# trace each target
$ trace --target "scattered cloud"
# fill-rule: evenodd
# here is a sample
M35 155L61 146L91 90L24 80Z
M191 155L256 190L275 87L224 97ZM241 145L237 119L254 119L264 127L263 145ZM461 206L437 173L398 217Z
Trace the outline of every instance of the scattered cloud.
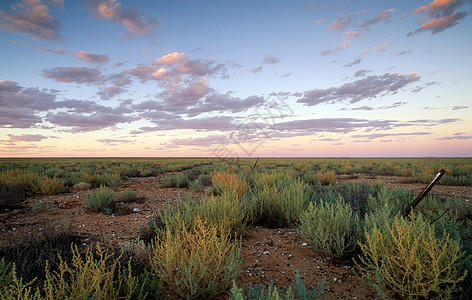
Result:
M59 82L64 82L68 83L73 82L81 84L85 83L88 84L94 84L98 83L106 77L98 70L93 68L85 67L56 67L52 69L44 69L42 74L44 77L52 79Z
M398 56L407 55L405 54L410 54L414 51L411 49L407 50L405 50L400 52L399 54L398 52Z
M100 19L105 19L124 26L129 34L135 36L152 34L156 26L160 25L161 21L135 8L127 9L123 9L121 6L121 2L114 0L91 0L86 5L87 9Z
M456 25L466 17L470 14L467 12L460 12L454 11L463 5L467 1L463 0L435 0L427 5L419 7L415 10L414 15L419 14L427 13L427 17L420 20L420 24L423 24L419 28L414 31L407 34L407 36L411 36L418 33L425 31L429 31L433 34L441 32Z
M433 133L429 132L412 132L410 133L377 133L365 134L351 135L351 138L367 139L370 140L388 137L414 137L419 136L430 135Z
M461 132L460 133L456 133L451 136L443 137L441 138L437 138L437 140L470 140L472 139L472 135L466 135L465 133Z
M262 72L264 66L267 65L271 64L270 65L278 63L281 61L279 58L274 57L269 53L268 53L261 64L261 65L253 69L253 73L258 73Z
M469 108L469 106L463 105L457 105L459 106L454 106L453 105L452 110L458 110L465 109Z
M349 27L350 27L356 16L363 14L367 12L367 10L363 10L352 14L351 14L346 17L342 16L340 17L329 26L328 29L338 31L342 31Z
M381 52L385 52L387 47L393 44L393 43L389 41L389 42L386 43L380 46L372 47L374 48L364 50L360 55L361 56L363 56L373 51Z
M318 19L314 22L317 24L324 23L322 22L326 21L326 18L320 18L322 19Z
M8 139L1 141L4 142L38 142L44 139L47 139L48 137L43 135L37 134L22 134L16 135L12 134L8 134L7 133Z
M60 48L53 49L51 48L47 48L39 46L24 42L11 40L10 43L17 44L24 46L30 47L42 52L48 53L52 53L56 54L61 55L65 54L65 50Z
M351 67L358 64L362 62L362 59L359 57L357 57L357 58L353 60L353 61L349 63L344 65L344 67Z
M316 89L303 92L303 97L297 100L297 102L310 106L317 105L323 103L335 103L347 101L354 103L362 100L374 98L381 94L390 93L395 93L400 89L411 83L418 81L420 78L414 71L413 73L404 75L395 73L387 73L383 75L370 76L353 82L344 84L339 87L332 87L325 89Z
M127 143L131 143L132 142L131 140L117 139L100 139L96 140L98 141L105 144L112 146L119 144Z
M320 54L324 56L340 51L346 49L350 46L351 42L352 41L347 40L340 43L339 43L337 47L333 49L326 49L322 51L321 52Z
M108 63L109 59L108 55L104 54L94 54L90 52L84 51L80 51L78 52L74 52L74 55L77 59L91 63L94 63L102 65Z
M23 0L11 7L11 13L0 9L0 29L12 32L17 32L23 35L30 36L34 39L43 40L62 40L64 39L60 32L62 28L62 24L55 18L49 15L49 8L42 0ZM52 2L47 2L45 3L49 4Z
M351 30L346 32L345 32L343 36L344 39L353 39L359 37L361 35L360 31Z
M389 9L382 12L377 16L362 23L361 24L360 26L364 28L367 28L381 21L390 22L392 14L393 14L394 10L395 9Z
M373 70L364 69L360 69L362 70L359 70L354 73L354 77L363 77L367 75L367 73L371 72Z

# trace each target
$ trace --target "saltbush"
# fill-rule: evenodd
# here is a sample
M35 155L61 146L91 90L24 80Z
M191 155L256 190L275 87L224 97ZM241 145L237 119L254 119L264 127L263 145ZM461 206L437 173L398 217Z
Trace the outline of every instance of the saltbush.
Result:
M137 193L133 190L129 188L128 188L121 192L120 199L123 202L128 203L133 202L137 200Z
M359 243L362 251L358 265L364 273L369 281L382 297L387 298L416 299L450 299L458 289L458 283L464 279L467 272L460 272L459 263L463 255L458 242L452 239L446 234L439 238L435 237L434 228L420 216L411 215L411 222L397 216L391 225L386 224L387 230L383 230L375 225L370 231L366 231L366 243Z
M219 234L216 226L208 224L197 216L194 222L194 228L188 231L184 223L180 232L173 233L168 229L163 237L158 236L150 254L150 264L155 273L159 274L160 278L170 290L181 297L192 298L211 298L223 292L229 288L233 280L238 276L241 264L240 253L240 244L231 240L229 236Z
M87 195L87 207L91 209L92 211L97 212L103 212L109 214L111 214L116 208L115 195L114 191L107 187L101 186L100 188L92 192Z
M213 190L215 194L231 193L237 196L242 196L249 191L249 184L245 180L241 179L235 174L231 170L227 170L222 172L217 172L212 176L212 180Z
M300 219L299 232L309 243L316 251L326 254L334 258L342 257L346 254L354 251L361 233L359 222L359 217L353 211L350 205L344 202L342 198L338 197L337 201L330 203L322 201L315 204L311 203L306 211L301 215Z
M33 187L33 191L38 194L45 195L53 195L58 194L62 191L63 187L63 183L61 179L56 177L49 177L46 175L43 176L38 178L35 182Z

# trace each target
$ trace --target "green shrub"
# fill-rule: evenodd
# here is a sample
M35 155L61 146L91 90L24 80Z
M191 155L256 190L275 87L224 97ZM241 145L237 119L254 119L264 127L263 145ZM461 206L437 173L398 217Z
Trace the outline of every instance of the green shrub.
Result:
M231 292L229 299L234 300L249 300L272 299L294 299L296 294L298 300L324 299L323 294L326 287L326 280L321 281L314 289L310 290L306 287L301 278L299 271L297 269L295 279L295 283L293 287L291 286L286 290L278 289L272 282L268 287L262 284L258 284L253 286L251 284L244 289L242 288L238 288L234 281L230 292Z
M189 188L195 191L201 191L203 190L205 186L203 182L199 179L194 180L189 183Z
M41 177L40 177L35 181L33 189L35 193L43 195L53 195L58 194L62 191L63 187L63 183L61 179L56 177L51 178L46 175L45 175Z
M101 186L100 188L88 194L87 199L87 207L91 209L92 211L97 212L102 212L110 214L116 209L115 196L114 191L107 187Z
M309 195L311 188L305 183L299 180L291 179L287 180L276 181L275 185L265 185L261 188L253 192L252 196L254 203L250 206L257 211L250 212L254 218L253 223L259 222L268 226L286 226L297 222L300 214L306 209L309 201Z
M163 187L174 187L181 188L188 187L189 181L188 175L184 173L180 173L173 176L163 177L161 180L160 185Z
M301 216L299 230L300 234L307 239L310 245L317 251L328 255L335 258L338 258L355 250L360 233L359 218L353 211L350 205L344 202L339 196L335 203L324 202L323 200L317 204L310 203L309 207Z
M445 235L441 238L436 238L434 234L434 228L420 216L411 215L413 221L409 222L398 216L391 225L387 225L387 230L381 230L375 224L371 231L366 231L366 243L359 243L362 251L359 266L365 274L367 279L382 297L389 298L416 299L450 299L458 289L457 284L465 278L467 272L461 273L459 269L459 262L462 256L459 243Z
M13 278L11 272L11 264L5 261L5 258L1 258L3 259L0 259L0 290L1 290L6 287L12 282Z
M240 254L240 243L235 243L227 236L219 234L216 226L208 224L197 216L194 222L194 228L189 231L183 223L180 232L172 233L169 229L164 236L158 237L152 248L150 259L151 266L168 288L181 297L194 298L211 298L223 292L229 288L233 280L238 276L241 263Z
M123 202L128 203L133 202L137 200L137 193L133 190L129 188L128 188L123 191L122 192L120 196L120 200Z

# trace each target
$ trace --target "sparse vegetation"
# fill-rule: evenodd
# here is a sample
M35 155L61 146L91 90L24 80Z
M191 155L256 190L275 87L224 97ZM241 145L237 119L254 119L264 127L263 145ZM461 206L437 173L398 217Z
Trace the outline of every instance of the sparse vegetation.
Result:
M91 192L87 197L87 207L95 212L103 212L109 214L111 214L116 208L115 195L114 191L107 187L103 186L96 190Z
M0 208L2 212L16 214L10 210L23 208L34 217L49 213L57 203L47 197L31 203L31 196L52 195L70 190L75 192L89 190L85 200L87 215L94 212L119 213L105 218L115 218L131 212L128 203L136 201L139 190L130 185L137 177L161 175L149 180L162 180L158 189L172 195L167 208L151 212L148 224L141 228L139 239L122 243L115 250L81 245L83 241L74 234L50 229L39 230L37 235L16 234L14 226L7 228L10 242L0 247L0 298L38 299L117 298L152 299L165 295L194 298L229 297L233 299L322 299L323 285L306 287L297 273L294 285L284 289L276 285L253 285L237 287L233 282L240 272L241 241L251 226L293 229L297 226L300 233L307 241L310 250L323 253L348 265L355 260L369 282L382 297L419 299L430 298L467 298L472 291L471 279L472 263L472 209L469 202L432 193L419 204L408 221L401 217L404 206L414 199L407 190L387 188L390 184L375 178L378 174L403 176L410 182L429 182L441 166L449 173L441 180L443 184L472 184L472 159L285 159L261 159L254 169L254 159L239 159L238 164L200 159L85 159L0 160ZM127 186L133 187L116 194L111 188L120 184L122 179L127 179ZM345 178L369 178L371 183L341 183ZM181 190L163 190L164 187L188 188L189 195ZM74 193L74 199L82 199L82 193Z

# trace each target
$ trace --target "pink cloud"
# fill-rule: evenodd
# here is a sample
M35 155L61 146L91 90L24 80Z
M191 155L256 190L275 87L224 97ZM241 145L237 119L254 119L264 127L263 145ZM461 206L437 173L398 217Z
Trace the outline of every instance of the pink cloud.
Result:
M121 7L121 3L114 0L96 0L89 2L88 9L96 16L100 19L104 19L123 25L130 34L137 35L141 35L152 34L156 26L160 24L160 21L138 9L124 9Z
M173 52L163 56L155 61L158 64L164 64L170 66L174 65L174 64L182 61L186 59L186 55L183 53Z
M371 26L383 20L388 21L391 17L394 11L394 9L389 9L382 12L377 16L362 23L361 26L362 27L366 28Z
M103 64L107 63L109 60L109 59L108 55L102 54L103 55L94 54L90 52L84 51L80 51L78 52L74 52L75 57L81 60L92 63Z
M12 7L12 13L9 13L3 10L0 10L0 28L7 31L14 32L18 32L24 35L33 37L34 39L53 40L62 40L63 38L60 33L62 25L57 19L49 15L49 8L40 0L24 0Z
M387 47L393 44L392 42L388 42L380 46L374 47L373 48L364 50L360 55L361 56L368 54L368 53L373 51L384 52L386 47Z

